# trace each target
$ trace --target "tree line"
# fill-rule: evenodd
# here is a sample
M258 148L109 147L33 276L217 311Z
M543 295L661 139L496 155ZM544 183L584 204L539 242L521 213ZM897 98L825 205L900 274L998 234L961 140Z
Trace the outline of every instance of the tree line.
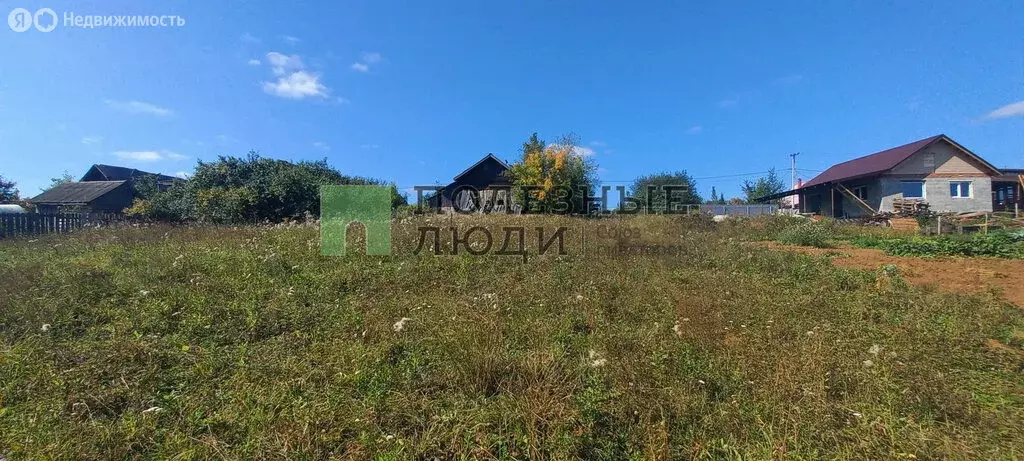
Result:
M243 157L221 156L214 161L198 163L191 177L169 185L157 183L156 177L145 177L134 182L135 202L124 211L129 216L158 221L228 223L278 222L287 219L319 215L319 190L321 185L378 185L391 187L393 209L408 205L407 197L399 192L395 184L378 179L346 175L327 164L326 160L292 162L262 157L255 151ZM534 132L522 145L519 159L511 164L508 173L515 197L526 198L527 212L544 213L586 213L590 203L581 193L567 201L557 197L558 190L589 191L592 196L599 183L597 162L579 144L579 138L572 134L560 136L548 144ZM672 204L753 203L754 199L787 189L773 169L755 181L744 181L742 187L743 197L726 198L713 187L708 201L698 193L696 180L684 170L655 173L635 178L629 187L629 194L638 204L650 204L649 212L664 211L668 198L662 186L684 186L672 192ZM0 203L22 201L15 183L0 176ZM67 172L52 180L48 188L74 180Z
M594 192L595 185L599 183L597 176L598 167L593 158L583 155L576 135L564 135L549 145L539 139L537 133L533 133L529 139L523 143L519 160L510 166L509 174L515 196L521 197L525 194L530 194L528 202L530 212L562 212L585 213L588 205L585 197L573 197L567 210L553 195L554 191L565 190L575 191L582 190ZM640 176L634 179L629 187L629 195L645 207L650 203L650 211L665 211L668 200L664 186L682 186L672 192L672 203L683 204L701 204L705 203L724 204L749 204L761 197L788 190L774 168L755 181L745 180L741 188L744 197L734 197L728 200L712 186L710 199L706 200L698 193L696 180L684 170L663 172Z

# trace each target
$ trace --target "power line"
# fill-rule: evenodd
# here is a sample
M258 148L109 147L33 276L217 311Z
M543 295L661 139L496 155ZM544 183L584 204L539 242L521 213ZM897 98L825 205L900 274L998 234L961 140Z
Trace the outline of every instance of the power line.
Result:
M690 179L697 180L720 179L731 178L749 176L758 176L767 174L769 170L765 170L765 171L748 173L734 174L714 176L700 177L693 177ZM634 182L634 180L606 180L600 179L599 182L604 183L623 183L630 184Z

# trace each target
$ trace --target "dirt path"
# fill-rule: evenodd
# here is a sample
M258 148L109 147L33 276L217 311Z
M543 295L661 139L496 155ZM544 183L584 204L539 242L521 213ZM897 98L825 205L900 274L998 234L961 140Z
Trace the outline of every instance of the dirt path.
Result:
M842 267L871 270L875 270L886 264L896 265L903 277L915 284L936 284L942 289L956 291L981 291L993 286L1002 289L1004 298L1024 308L1024 260L991 258L938 258L898 257L885 255L881 250L846 247L828 249L783 245L772 242L764 242L765 246L775 249L794 251L810 254L837 254L833 259L835 264Z

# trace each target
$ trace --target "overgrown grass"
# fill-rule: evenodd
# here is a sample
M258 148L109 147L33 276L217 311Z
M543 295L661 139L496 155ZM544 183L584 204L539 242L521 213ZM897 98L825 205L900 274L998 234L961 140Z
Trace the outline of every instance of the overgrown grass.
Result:
M524 459L811 458L1014 458L1024 450L1024 386L1021 378L1024 314L994 296L935 292L906 285L898 275L837 269L825 258L737 245L734 240L766 235L777 224L767 219L717 225L702 219L649 217L626 220L587 221L547 217L406 218L394 224L394 257L320 257L315 229L205 229L161 228L94 231L0 244L0 458L347 458L351 459L470 458ZM499 249L503 226L568 227L566 256L537 256L532 240L530 257L412 254L419 236L417 226L449 226L488 226ZM677 248L672 254L578 253L584 228L587 248L598 244L599 226L623 231L605 243L663 245Z
M819 248L834 248L833 244L834 234L830 226L826 224L811 222L806 222L782 229L778 234L777 241L781 243L793 245L807 246Z

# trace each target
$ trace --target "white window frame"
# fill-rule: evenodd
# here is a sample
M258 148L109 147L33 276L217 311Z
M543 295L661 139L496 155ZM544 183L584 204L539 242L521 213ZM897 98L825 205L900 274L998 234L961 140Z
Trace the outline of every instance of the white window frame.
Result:
M925 200L927 195L927 189L925 181L921 180L902 180L900 182L901 188L900 193L902 198L915 200L919 199L921 200ZM903 193L903 189L902 187L904 183L921 183L921 197L906 197Z
M950 181L949 184L952 187L953 184L967 184L967 189L968 194L966 196L962 195L956 195L950 194L951 198L960 199L969 199L974 197L974 192L973 181ZM962 186L958 187L958 192L962 192Z

